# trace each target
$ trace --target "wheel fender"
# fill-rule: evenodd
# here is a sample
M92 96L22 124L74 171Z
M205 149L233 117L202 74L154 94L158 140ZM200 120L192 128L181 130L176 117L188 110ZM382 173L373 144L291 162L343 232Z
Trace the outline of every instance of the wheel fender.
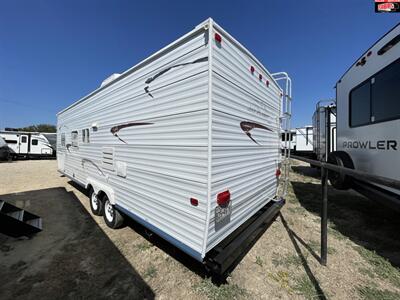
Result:
M112 188L108 185L95 179L89 177L86 181L86 185L85 188L86 188L90 185L92 186L94 191L96 194L102 191L106 194L111 204L115 205L115 198L114 193L115 195L113 188Z

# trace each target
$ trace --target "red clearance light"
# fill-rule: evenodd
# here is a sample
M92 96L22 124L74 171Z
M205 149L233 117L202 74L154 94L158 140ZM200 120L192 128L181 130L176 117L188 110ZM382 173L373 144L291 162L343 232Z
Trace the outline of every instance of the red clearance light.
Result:
M267 79L266 82L267 87L269 87L269 81Z
M219 206L223 206L224 207L228 205L230 200L230 194L229 190L222 192L217 195L217 202Z
M221 35L220 35L217 33L215 33L215 38L216 42L221 43L222 42L222 38Z
M190 198L190 201L191 205L196 206L198 206L198 200L194 198Z
M276 171L276 177L279 177L281 174L281 170L278 168Z
M250 68L250 72L253 73L254 73L255 69L252 65Z
M262 80L263 77L262 74L259 74L259 80Z
M371 56L372 52L373 51L370 51L367 53L367 57Z

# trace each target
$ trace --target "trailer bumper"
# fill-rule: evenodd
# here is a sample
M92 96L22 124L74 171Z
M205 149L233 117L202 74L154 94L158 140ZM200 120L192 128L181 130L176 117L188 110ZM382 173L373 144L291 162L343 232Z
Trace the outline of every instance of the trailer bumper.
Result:
M284 198L276 201L271 201L262 208L248 220L238 228L219 244L210 251L207 254L204 260L205 266L214 276L223 277L230 273L247 253L257 241L260 236L264 233L276 218L280 210L285 203Z

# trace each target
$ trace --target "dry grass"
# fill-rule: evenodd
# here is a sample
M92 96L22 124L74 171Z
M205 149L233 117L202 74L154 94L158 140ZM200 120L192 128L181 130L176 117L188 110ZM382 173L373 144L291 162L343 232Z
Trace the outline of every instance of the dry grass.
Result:
M286 205L277 219L258 241L231 274L226 285L216 286L208 279L203 277L197 265L181 252L156 239L149 238L134 224L119 230L112 230L106 227L102 218L88 216L112 243L126 262L147 284L157 299L312 299L318 298L323 299L400 299L400 241L397 237L400 230L400 219L398 215L353 192L340 192L329 188L329 204L328 267L321 266L319 262L320 248L320 187L317 171L301 163L294 161L290 179L289 192ZM22 193L50 187L60 187L73 193L86 210L90 211L87 197L75 187L68 184L69 180L56 174L56 161L23 161L0 165L0 177L4 179L4 184L0 188L0 195L18 192ZM30 262L26 257L24 266L18 273L20 277L13 278L11 287L18 289L18 280L32 276L31 292L40 288L41 295L46 295L45 286L35 285L35 280L44 275L51 285L52 273L44 265L39 269L29 268ZM5 270L15 266L22 259L17 256L23 253L14 251L17 242L13 242L8 239L0 245L0 266ZM91 276L82 266L82 277ZM34 253L35 240L33 239L29 251ZM32 260L41 260L40 256L36 257L32 256ZM70 280L69 274L65 274L65 280Z

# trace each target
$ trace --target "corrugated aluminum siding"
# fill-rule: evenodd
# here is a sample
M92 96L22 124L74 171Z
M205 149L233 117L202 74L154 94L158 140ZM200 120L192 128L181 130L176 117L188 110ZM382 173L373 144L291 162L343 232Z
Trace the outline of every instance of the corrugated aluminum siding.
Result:
M60 113L58 117L58 155L66 154L65 165L65 173L85 185L89 176L112 187L114 191L116 204L122 207L176 240L192 249L191 255L201 257L206 225L207 193L208 99L208 47L205 30L199 29L197 35L192 36L178 46L171 49L152 62L102 89ZM114 149L114 169L117 162L126 163L126 178L117 176L116 170L101 168L102 164L104 147ZM60 147L61 132L66 134L66 143L70 144L70 136L72 130L79 130L79 147ZM120 129L115 137L110 130L115 126L131 123L146 123ZM83 143L81 129L90 128L90 143ZM196 208L190 204L191 196L199 200L199 204ZM97 132L90 127L94 122L98 125ZM155 79L149 83L145 83L150 77ZM144 88L148 86L148 93Z
M87 184L88 176L114 188L116 204L141 220L150 228L154 228L180 248L199 260L213 247L275 196L276 186L275 170L279 160L279 142L280 89L264 69L257 68L270 82L269 88L248 71L251 65L260 66L251 55L221 31L223 38L222 46L218 47L212 38L208 44L208 31L199 26L177 44L172 44L149 63L133 68L114 81L72 105L58 115L58 145L59 166L65 154L64 173L83 184ZM214 227L214 212L217 194L227 189L231 191L233 208L231 222L216 233ZM257 122L273 131L255 129L250 132L256 143L247 136L240 126L243 121ZM72 130L79 130L79 147L61 147L61 133L65 134L67 144L71 143L70 135ZM113 149L113 161L107 160L113 167L101 168L105 149L109 152ZM90 143L83 143L81 129L90 128ZM131 122L140 124L123 128L114 135L111 128ZM126 178L117 175L119 163L126 163ZM191 197L200 200L197 207L190 205ZM209 52L213 53L211 70L208 58ZM97 131L91 128L92 123L97 123ZM209 20L201 25L213 23ZM155 79L148 84L149 77Z
M212 153L212 174L209 225L206 250L209 251L249 218L276 195L277 182L275 172L280 160L280 129L279 124L281 96L281 90L264 68L259 67L258 63L240 46L227 35L220 31L215 31L222 36L222 43L218 44L213 40L212 47ZM217 194L229 189L231 194L232 212L230 223L215 232L215 211ZM254 127L250 132L254 141L241 129L241 122L253 122L269 128L271 131ZM252 74L249 69L253 65L256 71ZM268 87L266 83L267 78L270 82ZM263 79L258 78L260 72Z

